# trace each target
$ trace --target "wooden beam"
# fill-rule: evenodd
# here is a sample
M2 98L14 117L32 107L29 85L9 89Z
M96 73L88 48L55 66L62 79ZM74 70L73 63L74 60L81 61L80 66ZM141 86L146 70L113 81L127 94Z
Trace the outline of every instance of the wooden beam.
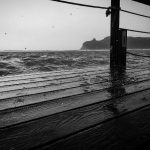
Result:
M130 136L131 130L134 124L140 123L138 127L142 127L149 126L150 114L149 116L150 108L148 113L144 114L144 119L141 115L139 118L141 121L132 120L135 117L130 117L126 119L122 118L122 116L129 114L134 114L133 112L149 105L150 105L150 90L144 90L146 91L139 92L115 99L98 103L84 107L70 110L71 111L66 111L35 120L7 128L0 128L0 149L4 150L11 149L19 150L22 149L27 149L35 147L47 143L49 147L39 147L40 150L42 149L55 149L55 145L57 150L64 147L59 146L69 142L71 143L70 147L69 144L65 145L64 149L72 149L72 143L75 147L73 148L77 150L76 145L78 140L73 140L70 142L70 138L72 139L77 136L81 141L80 140L81 146L87 142L87 146L94 144L98 140L100 140L98 143L102 146L105 143L109 142L112 147L118 140L129 146L132 146L134 138L139 135L142 136L138 133L145 131L142 137L144 137L150 133L149 128L139 130L139 132L135 132L134 136ZM107 128L106 130L101 130L102 132L94 129L102 126L106 126L105 122L112 122L109 120L112 120L118 124L117 127L115 123L110 125L111 128ZM56 140L60 139L60 138L64 139L64 142L60 142L49 145L50 144ZM115 141L110 141L113 139L114 135L118 137ZM27 116L22 113L19 115L23 118ZM63 138L73 133L73 137L72 136L68 138ZM28 116L32 115L32 112L28 110L29 112ZM119 116L123 122L121 123L118 119ZM113 135L109 131L113 128ZM91 135L98 135L96 139ZM92 131L91 134L87 134L87 131ZM101 141L103 139L103 135L106 135L104 139L106 139ZM39 115L42 111L38 111ZM87 139L87 138L91 139L91 142ZM131 140L130 144L127 142ZM137 118L140 115L136 115ZM92 128L94 124L95 128ZM88 149L87 147L82 149ZM81 132L82 134L78 137ZM86 138L82 137L85 135ZM108 146L110 144L105 144ZM84 99L81 100L84 101ZM48 108L50 110L52 109Z
M111 32L110 47L110 67L113 68L118 65L118 61L119 55L118 57L119 45L119 35L118 37L119 33L119 18L120 14L119 16L120 12L119 14L120 10L119 12L120 4L120 0L111 0L111 7L113 8L115 8L111 10Z
M53 150L57 150L61 147L62 150L73 150L71 149L85 150L89 149L96 150L142 150L140 149L146 150L150 148L149 140L150 128L150 117L149 115L150 111L150 107L149 107L142 109L129 114L116 119L113 119L109 121L99 125L95 127L79 133L75 135L69 137L56 142L56 143L49 145L44 146L46 147L41 147L35 150L49 150L49 149Z

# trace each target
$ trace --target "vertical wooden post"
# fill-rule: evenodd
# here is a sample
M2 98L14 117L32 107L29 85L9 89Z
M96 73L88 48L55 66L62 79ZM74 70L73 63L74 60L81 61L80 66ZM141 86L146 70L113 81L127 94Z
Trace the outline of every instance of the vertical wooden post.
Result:
M119 68L122 69L126 69L126 56L127 42L127 30L125 29L120 29L119 32L119 48L118 55L119 59L118 57Z
M115 69L119 64L119 60L118 62L119 58L119 25L120 9L119 11L120 7L120 0L111 0L111 9L112 7L111 12L111 31L110 46L110 67L111 69Z

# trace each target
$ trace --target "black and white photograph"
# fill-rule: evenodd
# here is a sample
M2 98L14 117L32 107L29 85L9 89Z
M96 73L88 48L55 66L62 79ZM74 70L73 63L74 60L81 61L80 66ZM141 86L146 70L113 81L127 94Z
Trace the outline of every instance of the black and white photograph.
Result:
M0 150L146 150L150 149L150 0L0 0Z

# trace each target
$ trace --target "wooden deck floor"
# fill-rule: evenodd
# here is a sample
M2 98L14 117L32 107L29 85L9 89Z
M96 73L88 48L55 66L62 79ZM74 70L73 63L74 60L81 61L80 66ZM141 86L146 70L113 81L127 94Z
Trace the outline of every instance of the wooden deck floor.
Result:
M116 71L110 71L108 67L102 68L94 68L76 69L69 71L61 71L37 73L12 76L2 77L0 79L0 150L6 150L37 149L41 150L52 149L66 149L70 150L75 149L115 149L119 149L123 150L135 148L150 139L150 66L143 66L138 68L128 68L124 71L120 72Z

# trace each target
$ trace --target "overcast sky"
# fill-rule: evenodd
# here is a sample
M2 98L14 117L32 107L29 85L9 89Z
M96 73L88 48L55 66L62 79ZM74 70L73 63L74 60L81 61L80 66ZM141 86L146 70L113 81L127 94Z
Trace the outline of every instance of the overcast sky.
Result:
M70 5L53 2L49 0L0 0L0 50L24 50L25 48L28 50L70 50L79 49L84 41L91 40L95 37L98 41L102 39L110 34L110 17L106 18L105 14L105 10L96 9ZM150 19L146 19L141 17L135 17L137 16L121 13L120 27L146 31L150 31ZM150 16L150 7L145 5L134 2L130 0L121 0L121 8L125 9ZM110 0L68 0L68 1L94 5L105 6L110 6ZM145 34L130 33L127 35L138 36L150 36Z

